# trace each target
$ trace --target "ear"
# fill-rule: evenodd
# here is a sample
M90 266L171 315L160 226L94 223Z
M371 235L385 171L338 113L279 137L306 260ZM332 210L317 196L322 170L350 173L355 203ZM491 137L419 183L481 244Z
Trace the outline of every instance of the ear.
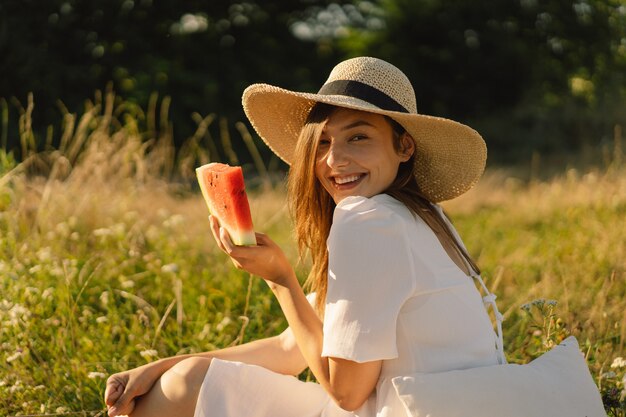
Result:
M400 138L400 149L398 154L401 158L402 162L408 161L415 152L415 142L409 134L405 132Z

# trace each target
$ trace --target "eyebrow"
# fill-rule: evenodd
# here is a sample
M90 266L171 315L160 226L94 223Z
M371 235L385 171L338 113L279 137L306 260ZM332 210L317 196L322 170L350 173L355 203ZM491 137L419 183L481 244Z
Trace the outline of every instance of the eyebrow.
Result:
M344 126L339 130L344 131L345 131L353 128L365 125L366 126L375 127L374 125L364 120L358 120L356 121L351 123L345 126Z

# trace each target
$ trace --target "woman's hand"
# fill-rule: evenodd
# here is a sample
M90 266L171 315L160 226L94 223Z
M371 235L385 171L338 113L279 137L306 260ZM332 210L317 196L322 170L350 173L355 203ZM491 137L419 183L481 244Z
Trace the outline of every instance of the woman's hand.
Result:
M290 280L295 279L295 274L284 253L277 244L270 239L267 235L260 233L256 233L257 246L237 246L233 244L226 230L219 225L219 221L213 216L209 216L211 230L216 241L221 250L230 256L232 261L237 268L245 270L251 274L259 276L268 281L281 285L285 285Z
M111 375L107 380L104 399L108 409L109 416L127 415L131 414L135 407L136 398L147 393L161 375L154 363L152 363L130 370Z

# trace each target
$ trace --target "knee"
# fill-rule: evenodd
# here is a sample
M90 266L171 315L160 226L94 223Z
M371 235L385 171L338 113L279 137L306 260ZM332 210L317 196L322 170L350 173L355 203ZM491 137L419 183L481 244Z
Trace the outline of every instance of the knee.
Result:
M160 383L162 391L165 397L172 401L185 401L195 397L196 399L211 361L209 358L201 358L193 357L181 361L164 373L161 377Z

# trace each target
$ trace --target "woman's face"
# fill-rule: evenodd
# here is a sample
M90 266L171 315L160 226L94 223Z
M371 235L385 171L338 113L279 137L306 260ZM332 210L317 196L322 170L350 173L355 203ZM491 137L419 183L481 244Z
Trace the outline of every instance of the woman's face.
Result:
M363 196L368 198L381 193L389 187L396 177L400 163L409 160L414 150L413 140L406 134L401 137L401 152L396 152L393 142L393 131L389 122L381 115L338 107L328 118L317 145L315 172L317 178L336 203L348 196Z

